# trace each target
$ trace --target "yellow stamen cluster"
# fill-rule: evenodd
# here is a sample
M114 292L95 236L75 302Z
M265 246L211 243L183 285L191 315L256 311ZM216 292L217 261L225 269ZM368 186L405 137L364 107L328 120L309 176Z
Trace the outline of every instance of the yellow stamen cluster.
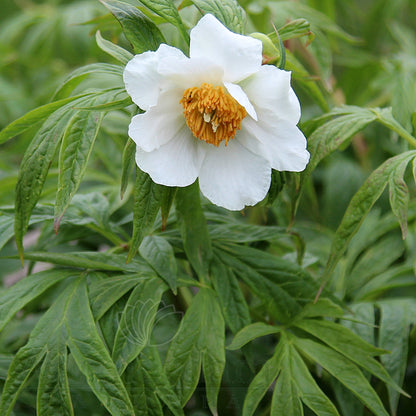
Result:
M199 87L194 87L186 89L180 102L183 105L186 122L195 137L218 147L221 142L225 140L225 146L229 140L234 138L237 130L241 128L241 123L247 113L245 109L221 86L213 87L212 84L204 83Z

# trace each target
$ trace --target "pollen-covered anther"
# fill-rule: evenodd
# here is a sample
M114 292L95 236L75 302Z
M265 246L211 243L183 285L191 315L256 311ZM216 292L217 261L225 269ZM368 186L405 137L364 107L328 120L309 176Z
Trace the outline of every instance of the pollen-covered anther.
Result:
M184 93L180 102L184 109L184 115L188 126L195 137L208 143L213 144L218 147L221 142L225 140L225 146L229 140L234 138L237 130L241 128L241 122L247 114L246 110L228 93L224 87L220 86L213 87L212 84L204 83L199 87L188 88Z

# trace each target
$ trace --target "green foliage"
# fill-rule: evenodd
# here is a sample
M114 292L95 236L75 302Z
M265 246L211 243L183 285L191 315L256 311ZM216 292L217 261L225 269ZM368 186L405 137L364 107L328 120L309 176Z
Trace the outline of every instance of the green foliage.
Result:
M141 415L231 415L406 416L415 412L409 395L416 396L415 353L416 298L415 267L416 238L415 37L416 8L412 1L340 1L183 0L67 1L48 4L6 2L0 21L0 147L0 414L26 416ZM301 128L307 138L311 159L304 173L273 172L269 193L260 204L236 214L207 204L200 194L197 182L181 189L158 185L135 165L135 144L127 135L130 118L142 110L133 105L123 83L123 68L133 55L156 50L162 42L188 50L190 28L205 13L211 13L233 31L263 40L263 62L292 71L292 82L302 106Z

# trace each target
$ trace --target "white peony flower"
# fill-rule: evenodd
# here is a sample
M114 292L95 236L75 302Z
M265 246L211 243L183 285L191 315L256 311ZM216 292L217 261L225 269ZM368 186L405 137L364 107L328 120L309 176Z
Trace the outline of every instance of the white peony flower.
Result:
M201 18L190 34L190 57L185 56L179 49L163 44L155 52L149 51L135 56L127 65L124 72L124 80L127 92L135 103L146 112L134 116L129 127L129 135L137 145L136 162L140 169L148 173L154 182L162 185L183 187L192 184L198 177L201 192L213 203L231 210L241 210L247 205L254 205L265 197L270 185L272 168L281 171L303 171L309 160L305 137L296 125L300 117L300 104L290 85L290 73L269 65L262 65L262 44L259 40L231 32L213 16L208 14Z

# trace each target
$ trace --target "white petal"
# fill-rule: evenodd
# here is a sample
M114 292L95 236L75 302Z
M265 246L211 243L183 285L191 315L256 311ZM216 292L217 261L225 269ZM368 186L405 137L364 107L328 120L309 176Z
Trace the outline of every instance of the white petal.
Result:
M185 55L178 49L161 43L157 51L148 51L133 57L127 64L123 73L123 77L127 92L131 97L134 103L138 105L141 109L146 110L157 103L158 97L160 91L161 83L163 79L160 73L157 71L158 63L165 58L174 56L178 59Z
M193 183L197 178L204 155L203 147L199 145L199 140L193 137L188 127L185 124L168 143L151 152L145 152L137 146L136 155L136 162L140 169L148 173L154 182L168 186L187 186Z
M210 83L214 85L219 85L222 83L224 72L223 68L212 62L204 58L199 58L191 59L184 56L179 59L175 57L169 57L159 62L158 68L158 72L177 86L180 86L184 89L195 86L199 86L203 83Z
M191 59L198 58L203 58L208 59L213 62L224 68L224 80L228 82L237 82L258 71L261 66L262 60L262 45L261 41L250 37L237 34L230 31L213 16L208 14L201 18L197 25L191 30L190 37L190 55Z
M275 116L289 121L296 125L300 118L300 105L297 97L290 85L291 73L286 71L281 70L271 65L263 65L258 72L242 82L242 86L250 101L254 104L255 108L273 112Z
M271 169L267 160L251 152L235 140L231 140L226 147L222 144L218 147L208 145L206 156L202 164L199 176L199 182L201 191L210 201L219 206L232 210L241 210L247 205L254 205L265 197L270 186L271 174Z
M267 150L268 158L271 162L272 168L281 171L292 171L296 172L303 171L309 161L310 156L306 148L306 138L296 125L285 120L275 119L272 124L260 119L258 123L246 117L242 123L242 130L244 129L263 144L263 148Z
M147 152L153 151L163 145L176 136L177 133L185 123L183 112L183 108L179 102L182 97L182 90L170 90L165 91L160 94L158 103L143 114L139 114L133 117L129 127L128 134L137 145L143 150Z
M255 110L253 106L249 100L247 96L243 90L239 85L231 83L225 82L224 83L224 84L227 89L229 93L238 103L244 107L249 115L255 120L257 120L257 115Z

